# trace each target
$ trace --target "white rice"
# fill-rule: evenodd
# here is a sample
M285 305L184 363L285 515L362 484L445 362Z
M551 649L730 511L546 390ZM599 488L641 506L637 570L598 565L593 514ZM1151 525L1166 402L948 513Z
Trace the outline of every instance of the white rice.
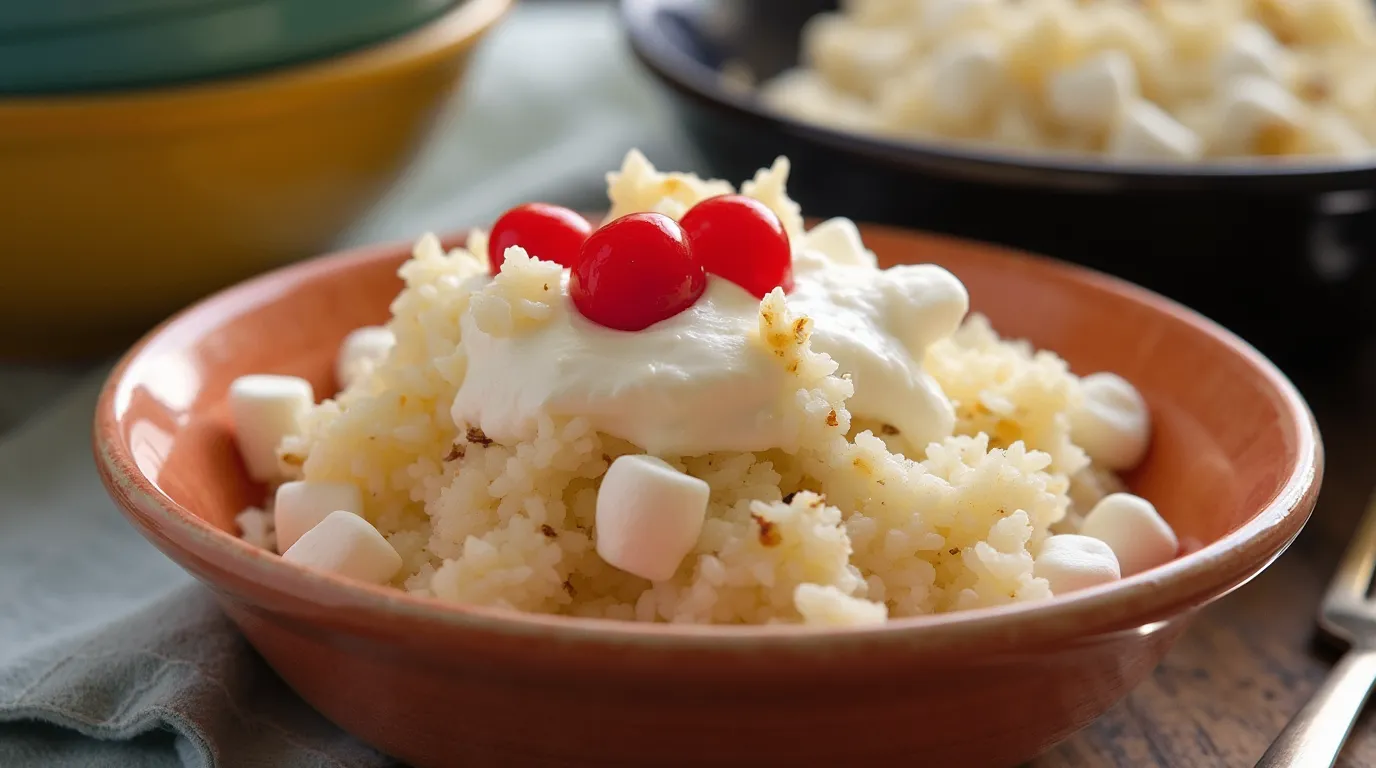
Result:
M449 410L466 370L459 318L471 306L484 327L516 332L547 314L551 264L510 254L499 276L475 294L462 287L467 278L486 271L485 237L479 232L464 249L443 253L434 237L424 237L400 272L407 286L392 304L395 345L388 359L349 389L313 409L303 434L282 445L283 465L293 478L354 483L365 492L365 516L390 540L406 563L394 586L445 601L578 616L667 622L866 624L897 617L1049 598L1046 580L1032 576L1033 557L1051 530L1074 526L1075 515L1117 485L1111 476L1096 470L1069 437L1067 412L1080 401L1079 381L1056 355L998 338L982 317L972 316L957 336L933 346L924 365L956 404L958 430L915 461L888 450L884 424L852 424L845 402L853 389L829 358L809 349L810 320L792 315L781 292L766 297L760 309L760 338L795 376L800 450L660 457L710 484L708 517L696 546L671 579L655 584L610 567L594 551L594 508L599 479L616 456L642 452L634 445L592 432L584 419L542 419L535 431L514 444L495 444L469 425L454 423ZM635 152L620 172L609 176L612 215L642 209L679 216L698 199L734 190L725 182L657 172ZM804 227L798 208L785 194L788 164L782 159L742 188L772 207L795 235Z

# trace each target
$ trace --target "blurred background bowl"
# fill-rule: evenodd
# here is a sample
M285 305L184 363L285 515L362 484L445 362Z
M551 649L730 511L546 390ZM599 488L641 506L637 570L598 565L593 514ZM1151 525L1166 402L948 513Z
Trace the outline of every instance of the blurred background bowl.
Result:
M384 194L409 163L439 111L462 78L473 46L510 7L511 0L464 0L433 21L399 37L340 56L256 75L185 86L108 93L0 99L0 227L6 243L0 292L0 357L51 358L108 353L193 299L272 266L324 251Z
M1092 266L1158 290L1220 321L1286 366L1306 366L1332 359L1374 335L1376 316L1376 162L1338 164L1325 160L1169 167L1113 165L1092 159L1019 154L987 148L885 140L815 126L767 111L750 92L726 88L720 73L723 64L744 65L758 83L798 63L800 28L813 14L836 9L836 0L621 0L622 18L634 53L666 89L712 174L739 181L783 154L795 160L789 188L808 214L879 221L1001 243Z
M40 2L21 0L0 3L0 40L36 32L47 32L158 16L170 13L183 13L235 5L246 0L44 0Z
M419 26L459 3L455 0L218 0L134 0L133 7L163 5L140 13L108 14L101 23L81 22L34 31L23 35L8 35L0 24L0 93L56 93L171 84L192 79L224 76L331 55L361 45L375 42ZM95 8L120 8L119 3L101 2Z

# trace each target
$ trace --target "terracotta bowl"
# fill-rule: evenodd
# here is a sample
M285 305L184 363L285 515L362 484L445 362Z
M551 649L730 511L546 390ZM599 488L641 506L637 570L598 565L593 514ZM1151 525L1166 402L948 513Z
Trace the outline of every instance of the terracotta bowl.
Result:
M1154 501L1185 541L1187 553L1157 570L1051 601L896 621L875 630L811 630L794 627L685 627L524 615L450 605L306 571L235 539L233 516L263 493L247 480L232 444L224 394L232 378L252 372L289 373L310 378L318 392L333 392L331 364L338 343L351 328L384 320L408 246L381 246L295 265L234 287L183 312L146 337L117 367L102 394L95 421L95 452L105 484L131 521L161 550L205 583L262 656L299 694L342 728L413 765L894 764L1005 766L1033 757L1097 717L1148 675L1198 609L1256 576L1294 540L1313 508L1322 472L1322 447L1312 416L1296 390L1271 363L1219 326L1150 292L1086 270L967 242L874 227L865 236L884 262L932 261L954 270L999 330L1061 353L1078 372L1115 370L1140 387L1155 415L1154 443L1146 463L1128 479L1134 490Z

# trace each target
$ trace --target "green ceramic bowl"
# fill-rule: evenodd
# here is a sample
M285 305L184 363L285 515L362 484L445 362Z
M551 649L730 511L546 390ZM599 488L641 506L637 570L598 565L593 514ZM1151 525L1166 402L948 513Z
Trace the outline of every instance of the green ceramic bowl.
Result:
M135 14L101 24L69 26L0 39L0 94L65 93L162 85L245 73L332 55L381 40L422 25L457 3L452 0L130 0L134 5L171 7L180 3L185 11ZM114 8L114 0L102 0L98 5ZM0 0L0 6L10 6L10 0Z
M246 3L253 0L0 0L0 41L39 33L44 34L78 28L125 22L168 14L181 14Z

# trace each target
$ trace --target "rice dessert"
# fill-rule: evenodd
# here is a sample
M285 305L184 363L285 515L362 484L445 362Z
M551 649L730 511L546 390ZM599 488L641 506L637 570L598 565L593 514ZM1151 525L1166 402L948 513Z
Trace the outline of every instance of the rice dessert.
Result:
M785 188L790 164L783 157L742 185L657 170L634 150L608 179L610 213L599 229L547 205L564 223L512 245L503 221L446 254L434 236L423 236L400 272L406 283L386 328L361 329L345 340L339 359L340 393L318 404L290 377L245 376L230 391L236 433L250 474L274 487L267 505L239 516L244 537L301 563L451 602L609 619L706 623L870 624L898 617L1044 599L1150 568L1175 557L1176 537L1148 501L1125 493L1115 473L1141 462L1150 435L1147 408L1132 385L1109 372L1079 378L1053 353L999 338L982 315L968 315L968 294L955 276L935 264L879 268L852 222L835 218L808 229ZM671 249L651 260L645 238L668 237Z
M1366 0L1157 0L847 0L837 11L814 16L802 30L800 65L766 81L759 90L763 103L785 114L838 129L901 138L985 143L1016 150L1099 156L1126 162L1170 163L1305 156L1368 159L1376 138L1376 12ZM723 76L733 85L742 82L738 67Z

